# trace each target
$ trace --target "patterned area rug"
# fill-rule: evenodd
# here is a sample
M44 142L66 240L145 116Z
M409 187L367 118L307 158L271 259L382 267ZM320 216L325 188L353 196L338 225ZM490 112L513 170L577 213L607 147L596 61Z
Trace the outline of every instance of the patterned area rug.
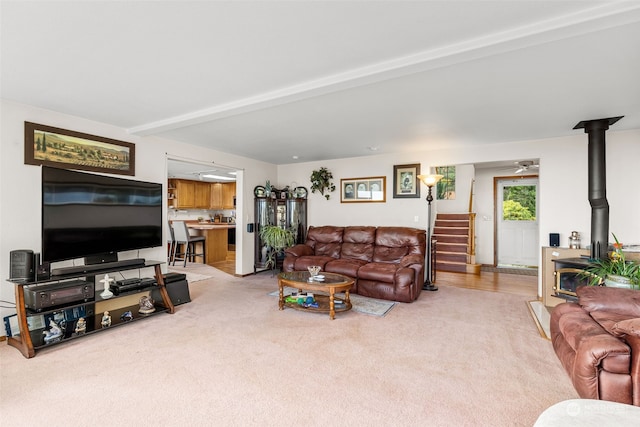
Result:
M353 294L350 294L350 298L352 305L352 310L365 314L382 317L384 316L395 306L396 302L376 299ZM292 292L297 292L296 288L284 287L284 295L290 294ZM278 296L278 292L277 290L267 294L271 296Z

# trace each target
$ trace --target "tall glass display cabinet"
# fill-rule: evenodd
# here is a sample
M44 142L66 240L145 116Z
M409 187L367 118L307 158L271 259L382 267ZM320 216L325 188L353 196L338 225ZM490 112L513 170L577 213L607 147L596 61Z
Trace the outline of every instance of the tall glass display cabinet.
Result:
M269 191L260 185L254 188L255 219L254 230L255 247L254 252L254 273L267 268L268 247L263 243L260 237L260 231L263 226L270 225L276 225L284 229L289 229L294 232L296 244L305 242L307 227L307 189L303 187L297 187L291 190L287 189L279 190L272 187ZM276 268L281 268L283 259L277 259Z

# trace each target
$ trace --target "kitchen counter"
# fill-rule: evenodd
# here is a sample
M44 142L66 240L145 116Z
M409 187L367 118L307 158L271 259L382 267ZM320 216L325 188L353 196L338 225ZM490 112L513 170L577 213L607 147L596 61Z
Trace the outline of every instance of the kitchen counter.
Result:
M232 230L231 232L235 233L236 223L216 223L192 221L186 221L188 229L196 230L198 235L205 236L206 242L206 264L213 265L214 263L226 260L228 251L228 233Z

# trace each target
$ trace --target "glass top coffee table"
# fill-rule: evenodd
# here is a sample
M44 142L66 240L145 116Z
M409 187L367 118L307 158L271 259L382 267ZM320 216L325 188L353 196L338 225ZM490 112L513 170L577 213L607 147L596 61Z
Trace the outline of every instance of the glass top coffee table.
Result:
M320 312L324 313L328 312L331 320L335 319L335 313L352 309L349 294L349 290L353 284L354 280L346 276L334 273L322 272L323 280L312 280L309 272L297 271L293 272L283 272L278 275L279 297L279 309L283 310L285 306L300 310ZM285 301L284 289L287 286L303 291L315 291L327 293L327 295L323 295L313 294L319 307L304 307L295 303L290 303ZM344 292L344 303L337 307L335 303L336 299L335 294Z

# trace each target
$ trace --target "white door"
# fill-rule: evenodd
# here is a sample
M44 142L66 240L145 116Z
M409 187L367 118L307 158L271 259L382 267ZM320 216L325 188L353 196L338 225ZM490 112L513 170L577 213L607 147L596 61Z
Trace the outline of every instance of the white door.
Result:
M538 199L537 195L538 177L524 177L520 179L506 179L498 181L496 214L497 222L497 265L528 266L538 266Z

